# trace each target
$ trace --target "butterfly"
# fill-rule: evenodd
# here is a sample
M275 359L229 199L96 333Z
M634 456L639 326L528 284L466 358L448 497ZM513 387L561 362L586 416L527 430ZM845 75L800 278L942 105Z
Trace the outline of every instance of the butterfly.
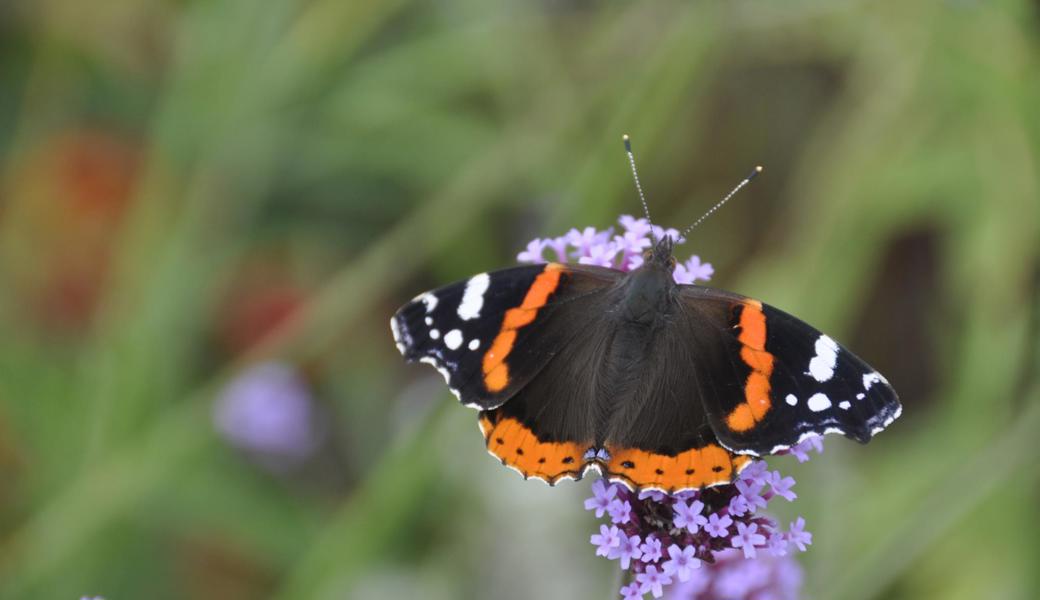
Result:
M665 234L645 252L643 265L629 272L591 265L551 263L520 266L486 273L418 295L394 314L390 326L398 349L407 360L433 364L463 405L480 410L478 419L489 453L524 476L553 484L564 479L579 479L591 469L632 489L674 493L730 483L756 457L779 453L812 436L838 433L864 444L898 418L902 409L895 391L881 374L828 336L781 310L741 295L709 287L675 283L674 238Z

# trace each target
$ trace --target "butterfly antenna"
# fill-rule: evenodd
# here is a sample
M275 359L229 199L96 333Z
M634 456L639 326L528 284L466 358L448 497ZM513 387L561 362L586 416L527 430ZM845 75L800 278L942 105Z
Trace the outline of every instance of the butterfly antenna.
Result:
M680 235L680 239L684 239L692 230L711 215L729 200L738 192L755 178L759 174L763 171L763 166L756 166L753 171L733 188L725 197L706 212L691 225L682 231Z
M650 233L656 246L657 241L647 203L640 182L637 171L634 157L629 136L625 133L623 140L626 152L630 165L635 185L639 195L642 206L647 222L651 226Z

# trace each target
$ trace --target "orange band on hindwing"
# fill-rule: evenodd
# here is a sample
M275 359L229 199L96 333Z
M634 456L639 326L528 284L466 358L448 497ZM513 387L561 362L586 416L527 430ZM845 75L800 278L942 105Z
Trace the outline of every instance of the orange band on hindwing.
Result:
M505 361L512 350L517 337L518 330L534 321L540 309L547 303L549 298L558 288L563 267L555 263L549 263L535 278L520 305L506 311L500 330L488 351L483 356L482 369L485 386L490 392L499 392L507 386L510 380L508 365Z
M774 357L765 347L767 336L766 318L760 302L751 299L743 303L738 325L741 329L737 339L743 346L740 353L742 361L752 369L745 382L744 392L745 400L733 409L726 418L726 424L732 431L744 432L753 428L755 424L763 419L771 407L770 390L770 379L774 365Z
M585 466L583 453L588 444L580 445L573 442L541 442L531 430L514 418L508 417L496 419L482 412L479 422L489 453L500 459L502 463L519 471L525 478L532 477L539 478L551 484L565 477L580 478Z
M731 454L719 445L709 444L702 448L694 448L673 456L664 455L636 449L608 448L611 457L606 466L606 476L623 480L636 489L656 488L669 493L684 489L697 489L731 482L734 478L750 461L750 457Z

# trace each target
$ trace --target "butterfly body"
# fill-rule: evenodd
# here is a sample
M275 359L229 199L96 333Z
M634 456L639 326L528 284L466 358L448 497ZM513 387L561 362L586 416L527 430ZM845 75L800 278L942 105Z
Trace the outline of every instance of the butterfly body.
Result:
M834 341L786 313L736 294L701 286L677 284L673 278L672 238L665 236L648 252L642 266L627 273L608 268L550 263L488 273L421 295L401 308L391 322L398 348L407 359L433 363L462 402L481 411L479 420L489 452L524 475L552 483L565 478L579 478L591 468L633 488L673 492L728 483L756 456L783 451L808 436L837 432L864 443L900 414L898 399L883 377Z

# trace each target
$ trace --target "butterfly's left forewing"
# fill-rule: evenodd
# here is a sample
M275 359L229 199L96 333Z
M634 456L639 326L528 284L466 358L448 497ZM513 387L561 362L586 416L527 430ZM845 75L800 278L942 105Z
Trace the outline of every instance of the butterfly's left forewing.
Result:
M715 434L725 447L737 453L764 455L787 449L809 436L837 433L864 443L899 417L901 407L895 392L882 375L838 343L795 317L757 301L724 291L698 286L681 286L680 296L688 331L695 335L709 325L721 333L710 346L696 349L701 364L716 364L713 369L700 369L699 396Z
M390 321L397 347L407 360L429 363L440 371L452 392L467 406L486 410L500 406L528 384L570 339L586 330L584 322L595 316L574 306L576 300L587 299L611 287L621 272L595 267L549 263L516 267L477 275L463 281L421 294L398 310Z

